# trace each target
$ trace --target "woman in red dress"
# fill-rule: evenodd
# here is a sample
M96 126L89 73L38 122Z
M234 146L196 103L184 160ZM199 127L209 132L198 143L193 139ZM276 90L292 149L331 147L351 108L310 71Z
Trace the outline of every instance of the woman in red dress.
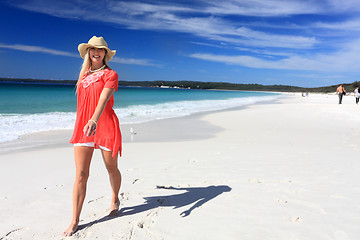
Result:
M74 131L70 143L74 144L74 155L76 170L76 176L73 191L73 218L71 224L63 233L64 236L70 236L77 230L81 211L86 193L86 186L89 175L89 169L94 149L100 149L108 172L112 191L112 198L110 212L109 216L117 216L120 204L118 196L121 183L121 175L117 165L118 155L121 154L121 134L119 126L119 121L113 109L114 100L113 93L118 89L118 76L116 72L109 68L108 63L117 52L109 49L107 44L102 37L93 36L87 43L82 43L78 47L81 56L84 60L77 84L77 113Z

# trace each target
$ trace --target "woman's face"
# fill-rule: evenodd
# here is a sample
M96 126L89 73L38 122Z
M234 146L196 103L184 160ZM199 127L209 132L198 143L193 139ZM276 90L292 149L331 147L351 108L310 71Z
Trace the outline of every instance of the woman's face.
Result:
M104 56L105 58L106 50L103 48L97 48L93 47L89 49L90 61L91 59L92 64L96 63L100 63L103 64Z

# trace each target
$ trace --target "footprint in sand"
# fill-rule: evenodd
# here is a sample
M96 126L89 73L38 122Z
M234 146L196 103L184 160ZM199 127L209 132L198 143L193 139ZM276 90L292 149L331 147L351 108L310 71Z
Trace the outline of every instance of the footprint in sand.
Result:
M299 217L291 217L290 220L291 222L296 223L301 223L303 220Z
M29 230L29 227L23 227L25 228L20 228L14 229L9 232L4 236L0 238L0 240L4 239L5 240L6 238L7 240L10 235L14 235L20 231L25 230ZM13 239L13 237L12 237L8 239Z
M132 226L129 230L128 236L123 237L122 239L131 240L135 234L135 232L139 231L140 235L146 236L146 239L165 239L151 231L151 228L155 221L153 217L158 215L158 209L156 209L147 214L145 218L142 219L129 222L129 225Z
M258 179L248 179L248 182L255 183L262 183L262 181Z
M292 180L281 180L278 182L283 183L292 183Z
M44 190L48 190L57 188L64 187L64 184L60 184L58 185L47 187L43 187Z
M344 199L344 196L338 195L331 195L332 198L339 199Z
M125 200L129 200L129 193L123 192L124 193L120 193L120 202L124 201Z
M139 228L144 228L144 223L145 225L144 221L139 222L137 225Z
M89 214L86 216L88 220L89 219L96 218L97 216L97 214L93 213L91 214Z
M276 198L274 200L279 203L282 204L288 204L288 201L286 200L284 200Z
M138 182L141 182L143 180L141 179L137 178L133 180L132 184L134 184Z
M101 199L105 197L103 196L100 197L96 199L90 200L89 199L88 204L89 204L93 202L96 202Z
M190 158L188 161L188 162L193 163L194 163L198 162L198 159L196 158Z
M131 172L141 170L141 168L130 168L125 170L128 172Z

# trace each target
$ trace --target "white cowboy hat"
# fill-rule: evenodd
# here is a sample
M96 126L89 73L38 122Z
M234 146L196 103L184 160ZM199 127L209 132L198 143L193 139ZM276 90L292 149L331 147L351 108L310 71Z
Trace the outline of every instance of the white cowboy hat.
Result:
M84 59L85 56L88 48L91 47L102 48L106 49L106 53L107 52L105 57L107 61L110 61L115 54L116 52L116 50L111 50L109 49L107 44L103 37L98 37L94 36L87 42L89 43L82 43L78 45L78 50L82 58Z

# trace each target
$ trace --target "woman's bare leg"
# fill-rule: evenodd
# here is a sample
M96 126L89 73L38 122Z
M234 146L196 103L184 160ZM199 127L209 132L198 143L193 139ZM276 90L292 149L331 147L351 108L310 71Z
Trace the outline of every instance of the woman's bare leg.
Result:
M118 214L119 207L120 203L118 195L119 195L120 188L121 184L121 174L118 168L118 157L116 154L115 159L112 156L112 152L108 151L101 150L105 165L109 175L109 178L112 190L112 196L111 207L109 216L117 216Z
M89 170L92 156L94 148L90 147L80 146L75 146L74 149L74 155L76 170L76 176L74 185L73 190L73 218L71 223L69 227L64 231L63 236L70 236L78 229L79 219L86 193L86 188L87 182L89 175Z

